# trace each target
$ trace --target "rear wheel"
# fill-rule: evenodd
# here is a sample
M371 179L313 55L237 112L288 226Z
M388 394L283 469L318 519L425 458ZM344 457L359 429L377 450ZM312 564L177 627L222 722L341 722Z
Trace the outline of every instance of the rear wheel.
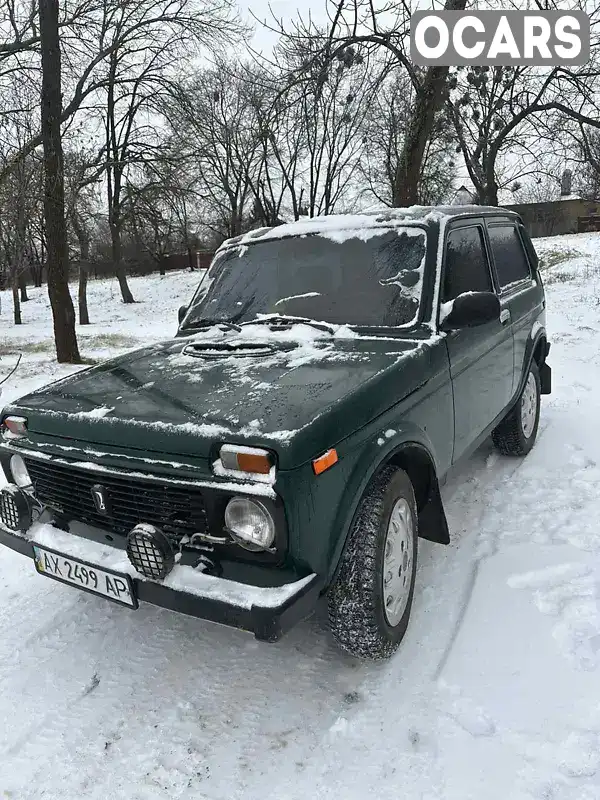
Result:
M408 626L413 596L416 570L418 533L416 503L411 482L404 470L386 467L374 477L364 493L355 516L337 575L328 593L329 622L333 635L343 649L357 657L378 660L391 656L398 647Z
M492 433L492 438L495 446L501 453L508 455L523 456L530 452L535 442L539 423L541 390L539 371L537 364L534 360L531 365L519 400L511 411Z

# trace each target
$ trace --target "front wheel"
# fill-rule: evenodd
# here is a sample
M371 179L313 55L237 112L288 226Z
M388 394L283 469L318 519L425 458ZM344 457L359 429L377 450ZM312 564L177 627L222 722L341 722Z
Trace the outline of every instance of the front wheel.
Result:
M507 455L523 456L529 453L535 443L539 422L541 399L541 388L539 372L537 364L534 360L531 365L520 397L516 405L492 433L492 438L495 446L502 454Z
M399 646L408 626L414 590L416 570L418 527L415 497L411 481L405 471L387 466L375 476L365 491L356 513L342 557L338 573L328 593L329 620L332 633L340 646L354 656L377 661L391 656Z

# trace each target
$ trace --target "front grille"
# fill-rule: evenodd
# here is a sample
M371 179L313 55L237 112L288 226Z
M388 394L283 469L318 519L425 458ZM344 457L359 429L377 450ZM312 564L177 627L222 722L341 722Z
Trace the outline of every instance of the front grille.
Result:
M35 489L36 496L42 503L59 512L69 520L81 521L124 536L138 523L145 522L161 528L171 541L177 544L184 535L208 532L208 521L201 491L192 487L161 483L104 472L97 472L49 462L26 459L26 464ZM106 502L107 514L98 511L91 489L102 486Z

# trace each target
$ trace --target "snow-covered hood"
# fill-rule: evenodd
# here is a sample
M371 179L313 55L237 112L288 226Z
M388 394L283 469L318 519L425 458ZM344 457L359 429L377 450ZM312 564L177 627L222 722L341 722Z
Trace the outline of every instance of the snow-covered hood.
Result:
M220 442L239 442L272 448L278 452L280 468L290 468L305 462L369 422L423 383L428 375L430 349L426 340L358 336L347 329L337 329L333 335L300 324L276 333L261 325L244 327L241 332L212 329L196 336L167 341L111 360L24 397L9 409L26 415L33 441L36 434L98 445L124 447L156 453L209 457Z

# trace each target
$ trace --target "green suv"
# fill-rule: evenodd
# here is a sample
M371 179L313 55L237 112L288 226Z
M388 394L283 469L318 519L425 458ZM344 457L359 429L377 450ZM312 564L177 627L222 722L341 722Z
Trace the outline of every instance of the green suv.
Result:
M417 207L319 218L254 231L224 243L188 306L181 309L177 336L98 365L26 396L2 410L0 459L9 483L0 493L0 543L33 558L38 573L134 608L143 601L253 632L258 639L274 641L326 597L332 633L341 646L356 656L377 659L392 655L407 629L414 590L418 536L446 544L450 539L439 487L449 469L490 435L501 453L523 457L532 447L537 433L541 394L550 392L544 293L533 246L517 215L494 207Z

